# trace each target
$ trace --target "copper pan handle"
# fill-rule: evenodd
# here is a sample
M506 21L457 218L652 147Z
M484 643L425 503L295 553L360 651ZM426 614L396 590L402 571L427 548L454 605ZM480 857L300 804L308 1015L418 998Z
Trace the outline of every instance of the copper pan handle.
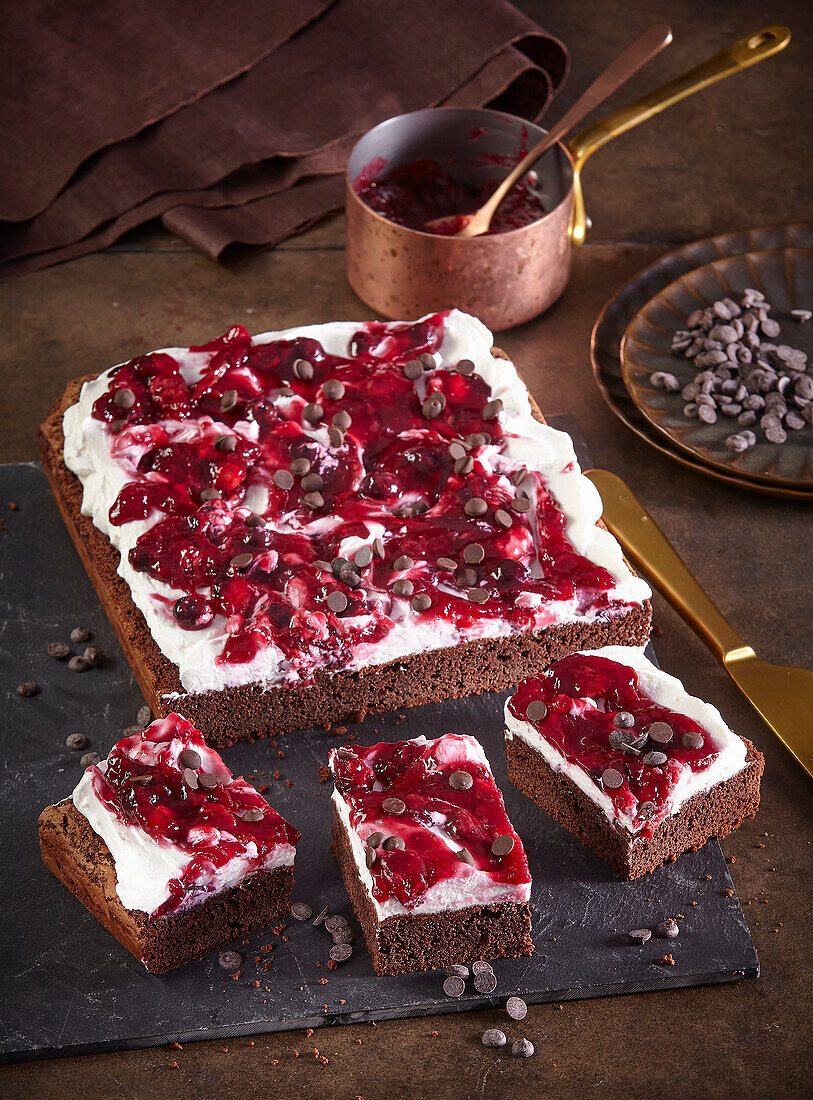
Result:
M588 158L610 140L624 133L683 99L739 71L776 54L787 46L791 37L790 29L781 25L770 25L759 30L729 46L689 71L627 106L623 107L589 126L571 139L566 145L573 159L573 206L569 231L572 243L578 247L584 242L587 226L587 220L581 183L581 171Z

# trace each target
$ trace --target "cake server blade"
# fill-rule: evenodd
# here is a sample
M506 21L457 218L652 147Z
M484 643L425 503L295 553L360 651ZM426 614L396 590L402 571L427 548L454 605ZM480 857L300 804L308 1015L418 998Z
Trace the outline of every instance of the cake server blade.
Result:
M622 546L626 555L652 582L718 658L737 686L771 729L807 772L813 778L813 672L806 669L773 665L761 660L725 620L645 509L622 480L607 470L590 470L585 473L598 490L603 502L603 521Z

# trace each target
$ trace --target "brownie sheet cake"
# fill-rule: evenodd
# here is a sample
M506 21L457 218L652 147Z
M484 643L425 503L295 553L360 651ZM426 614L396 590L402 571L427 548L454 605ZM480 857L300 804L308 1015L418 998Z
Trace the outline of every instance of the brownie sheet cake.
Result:
M295 846L300 836L248 782L233 776L216 752L206 745L200 732L179 715L173 714L118 742L105 760L87 768L70 798L45 809L39 817L39 836L44 863L104 926L151 972L162 973L288 916L292 886Z
M491 333L471 316L450 310L413 323L333 323L250 337L239 325L208 345L155 352L72 384L41 430L42 457L61 511L148 701L156 713L180 712L200 727L215 746L444 698L504 688L568 652L613 643L644 644L650 623L649 588L625 563L619 545L601 525L599 494L581 474L568 436L545 425L512 364L492 347Z
M530 955L533 951L529 905L531 878L522 842L508 819L502 797L480 744L473 737L448 734L432 741L420 736L412 740L364 747L354 745L332 750L329 763L335 779L333 838L334 853L378 975L439 968L484 959Z
M679 680L655 667L639 648L609 647L569 656L522 682L505 706L508 776L518 788L628 879L633 879L702 846L709 838L725 836L758 811L764 758L753 745L730 730L715 707L689 694Z

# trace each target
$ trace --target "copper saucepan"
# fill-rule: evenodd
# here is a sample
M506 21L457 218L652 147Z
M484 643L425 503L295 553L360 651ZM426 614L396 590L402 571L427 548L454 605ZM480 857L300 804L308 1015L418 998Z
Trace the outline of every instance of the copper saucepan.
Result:
M527 226L501 233L465 239L435 235L400 226L373 211L355 194L354 181L373 164L377 175L392 167L425 158L452 163L458 179L476 182L493 177L493 168L483 165L482 153L515 158L523 142L526 148L540 140L545 131L534 123L490 109L434 108L392 118L371 129L352 149L346 177L347 276L357 294L381 316L406 319L453 306L479 316L492 330L506 329L533 318L556 302L566 288L571 266L571 246L581 246L588 227L580 176L586 160L608 141L703 88L781 51L791 39L788 28L776 25L765 28L737 42L671 82L586 128L574 138L549 150L534 167L541 181L543 216Z

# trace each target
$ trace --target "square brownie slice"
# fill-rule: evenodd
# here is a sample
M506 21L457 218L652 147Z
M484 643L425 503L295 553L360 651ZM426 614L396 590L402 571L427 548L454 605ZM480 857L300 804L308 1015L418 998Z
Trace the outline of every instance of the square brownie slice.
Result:
M748 741L732 732L715 707L689 694L679 680L654 666L640 648L612 646L564 657L539 674L523 680L505 706L508 773L512 783L627 879L636 878L678 858L683 852L700 848L710 837L724 837L758 810L764 756Z
M290 906L295 848L300 836L244 778L233 777L218 754L206 745L201 733L175 713L116 743L105 760L87 768L70 798L43 810L38 821L43 862L120 942L153 973L162 973L286 916Z
M354 745L331 750L330 766L334 776L333 823L334 852L377 973L381 975L433 969L484 959L530 955L533 951L529 905L531 878L522 842L508 819L502 798L481 745L472 737L449 734L432 741L422 736L411 740L363 747Z

